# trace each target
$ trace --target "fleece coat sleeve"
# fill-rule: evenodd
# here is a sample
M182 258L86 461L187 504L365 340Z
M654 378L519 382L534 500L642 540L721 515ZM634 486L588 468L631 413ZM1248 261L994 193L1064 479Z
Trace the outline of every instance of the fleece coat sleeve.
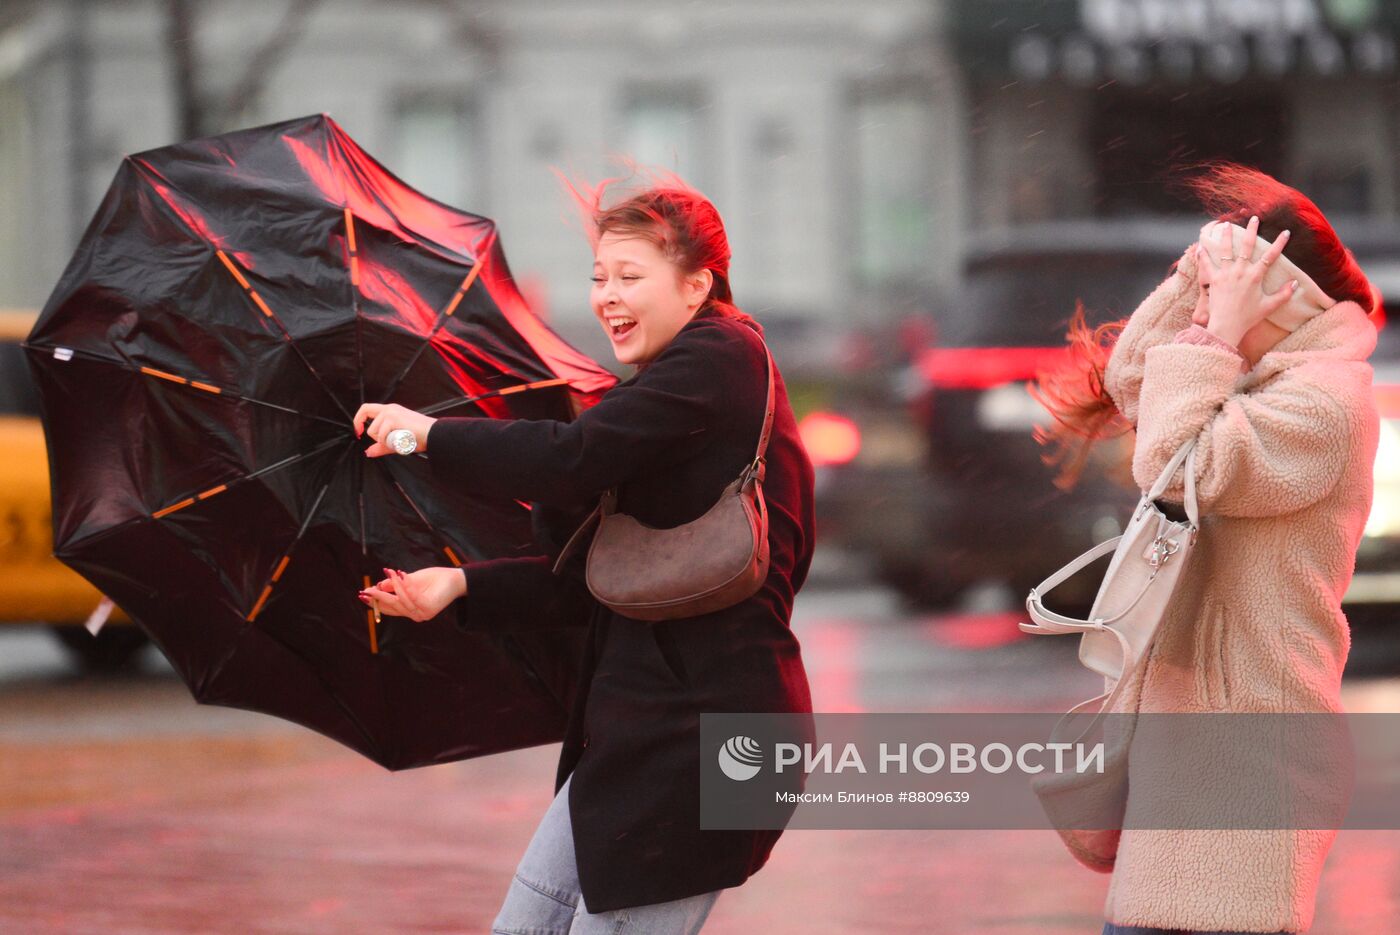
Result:
M1215 346L1182 342L1158 345L1146 351L1133 464L1134 479L1143 490L1151 486L1174 453L1190 438L1196 438L1196 486L1201 512L1243 517L1275 516L1297 511L1318 502L1334 488L1343 472L1350 447L1350 423L1343 407L1308 365L1289 369L1242 393L1234 390L1240 371L1239 356ZM1183 496L1183 484L1178 476L1163 496L1179 502Z

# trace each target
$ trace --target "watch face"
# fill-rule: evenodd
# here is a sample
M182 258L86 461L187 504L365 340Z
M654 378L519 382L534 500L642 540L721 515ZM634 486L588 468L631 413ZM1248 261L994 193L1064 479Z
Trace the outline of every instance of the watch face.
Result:
M390 433L389 442L398 454L403 455L411 454L416 450L417 444L416 437L410 430L400 429Z

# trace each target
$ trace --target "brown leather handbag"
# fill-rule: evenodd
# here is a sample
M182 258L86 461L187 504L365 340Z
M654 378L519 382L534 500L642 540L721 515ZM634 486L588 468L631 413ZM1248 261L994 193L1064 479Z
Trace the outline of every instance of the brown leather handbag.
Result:
M768 387L763 426L755 458L721 494L717 502L697 520L664 530L650 527L616 510L617 489L606 491L596 509L567 542L553 568L556 575L587 531L596 523L598 527L587 557L586 584L597 601L624 617L646 621L659 621L696 616L729 607L756 593L766 578L769 566L768 519L762 488L774 408L774 367L767 346Z

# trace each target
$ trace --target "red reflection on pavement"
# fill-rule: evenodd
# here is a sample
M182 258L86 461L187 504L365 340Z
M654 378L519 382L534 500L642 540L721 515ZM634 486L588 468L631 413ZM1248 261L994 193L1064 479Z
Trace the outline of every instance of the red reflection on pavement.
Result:
M314 916L321 916L341 910L346 905L345 900L334 898L313 900L308 906L308 914Z
M931 618L925 621L922 627L926 636L935 642L961 649L975 650L995 648L1028 639L1028 635L1019 630L1018 623L1025 619L1024 614L1017 612L1001 612L977 614L953 614Z
M814 709L824 713L862 713L867 709L856 698L860 667L858 656L858 624L852 621L837 619L811 628L803 633L802 640L804 661L808 668Z

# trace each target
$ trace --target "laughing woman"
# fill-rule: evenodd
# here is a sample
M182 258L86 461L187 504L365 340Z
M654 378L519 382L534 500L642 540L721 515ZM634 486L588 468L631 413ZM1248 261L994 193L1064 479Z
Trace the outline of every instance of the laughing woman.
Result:
M576 563L554 576L551 556L503 559L392 575L361 594L387 612L425 621L456 603L457 626L505 632L521 627L590 627L591 647L561 753L553 800L520 862L493 927L496 933L689 933L699 931L721 889L739 885L764 865L781 831L700 830L699 716L701 712L811 713L809 688L797 640L788 627L794 596L806 577L814 544L813 471L801 446L781 376L774 371L774 417L763 488L769 516L770 571L757 593L733 606L695 617L648 623L619 615L591 597ZM659 529L697 520L754 459L768 398L769 366L759 327L732 304L728 275L730 253L721 219L711 202L682 185L656 186L602 210L603 184L586 199L594 251L591 306L619 361L639 369L571 423L428 417L394 405L366 404L355 417L375 441L368 455L388 454L387 435L400 428L413 432L439 478L479 493L572 509L593 504L606 489L618 488L618 510Z
M1372 469L1379 429L1367 360L1377 342L1370 285L1321 212L1307 197L1256 170L1224 164L1199 177L1195 186L1215 219L1126 322L1089 330L1077 316L1070 337L1091 378L1042 382L1041 391L1062 422L1061 440L1093 438L1117 417L1135 429L1132 475L1145 491L1184 442L1196 440L1195 482L1201 516L1201 539L1135 686L1139 712L1341 713L1340 682L1351 640L1341 605L1372 499ZM1312 923L1318 880L1335 830L1137 830L1122 832L1107 898L1105 935L1150 933L1303 932ZM1184 483L1177 478L1163 499L1181 503Z

